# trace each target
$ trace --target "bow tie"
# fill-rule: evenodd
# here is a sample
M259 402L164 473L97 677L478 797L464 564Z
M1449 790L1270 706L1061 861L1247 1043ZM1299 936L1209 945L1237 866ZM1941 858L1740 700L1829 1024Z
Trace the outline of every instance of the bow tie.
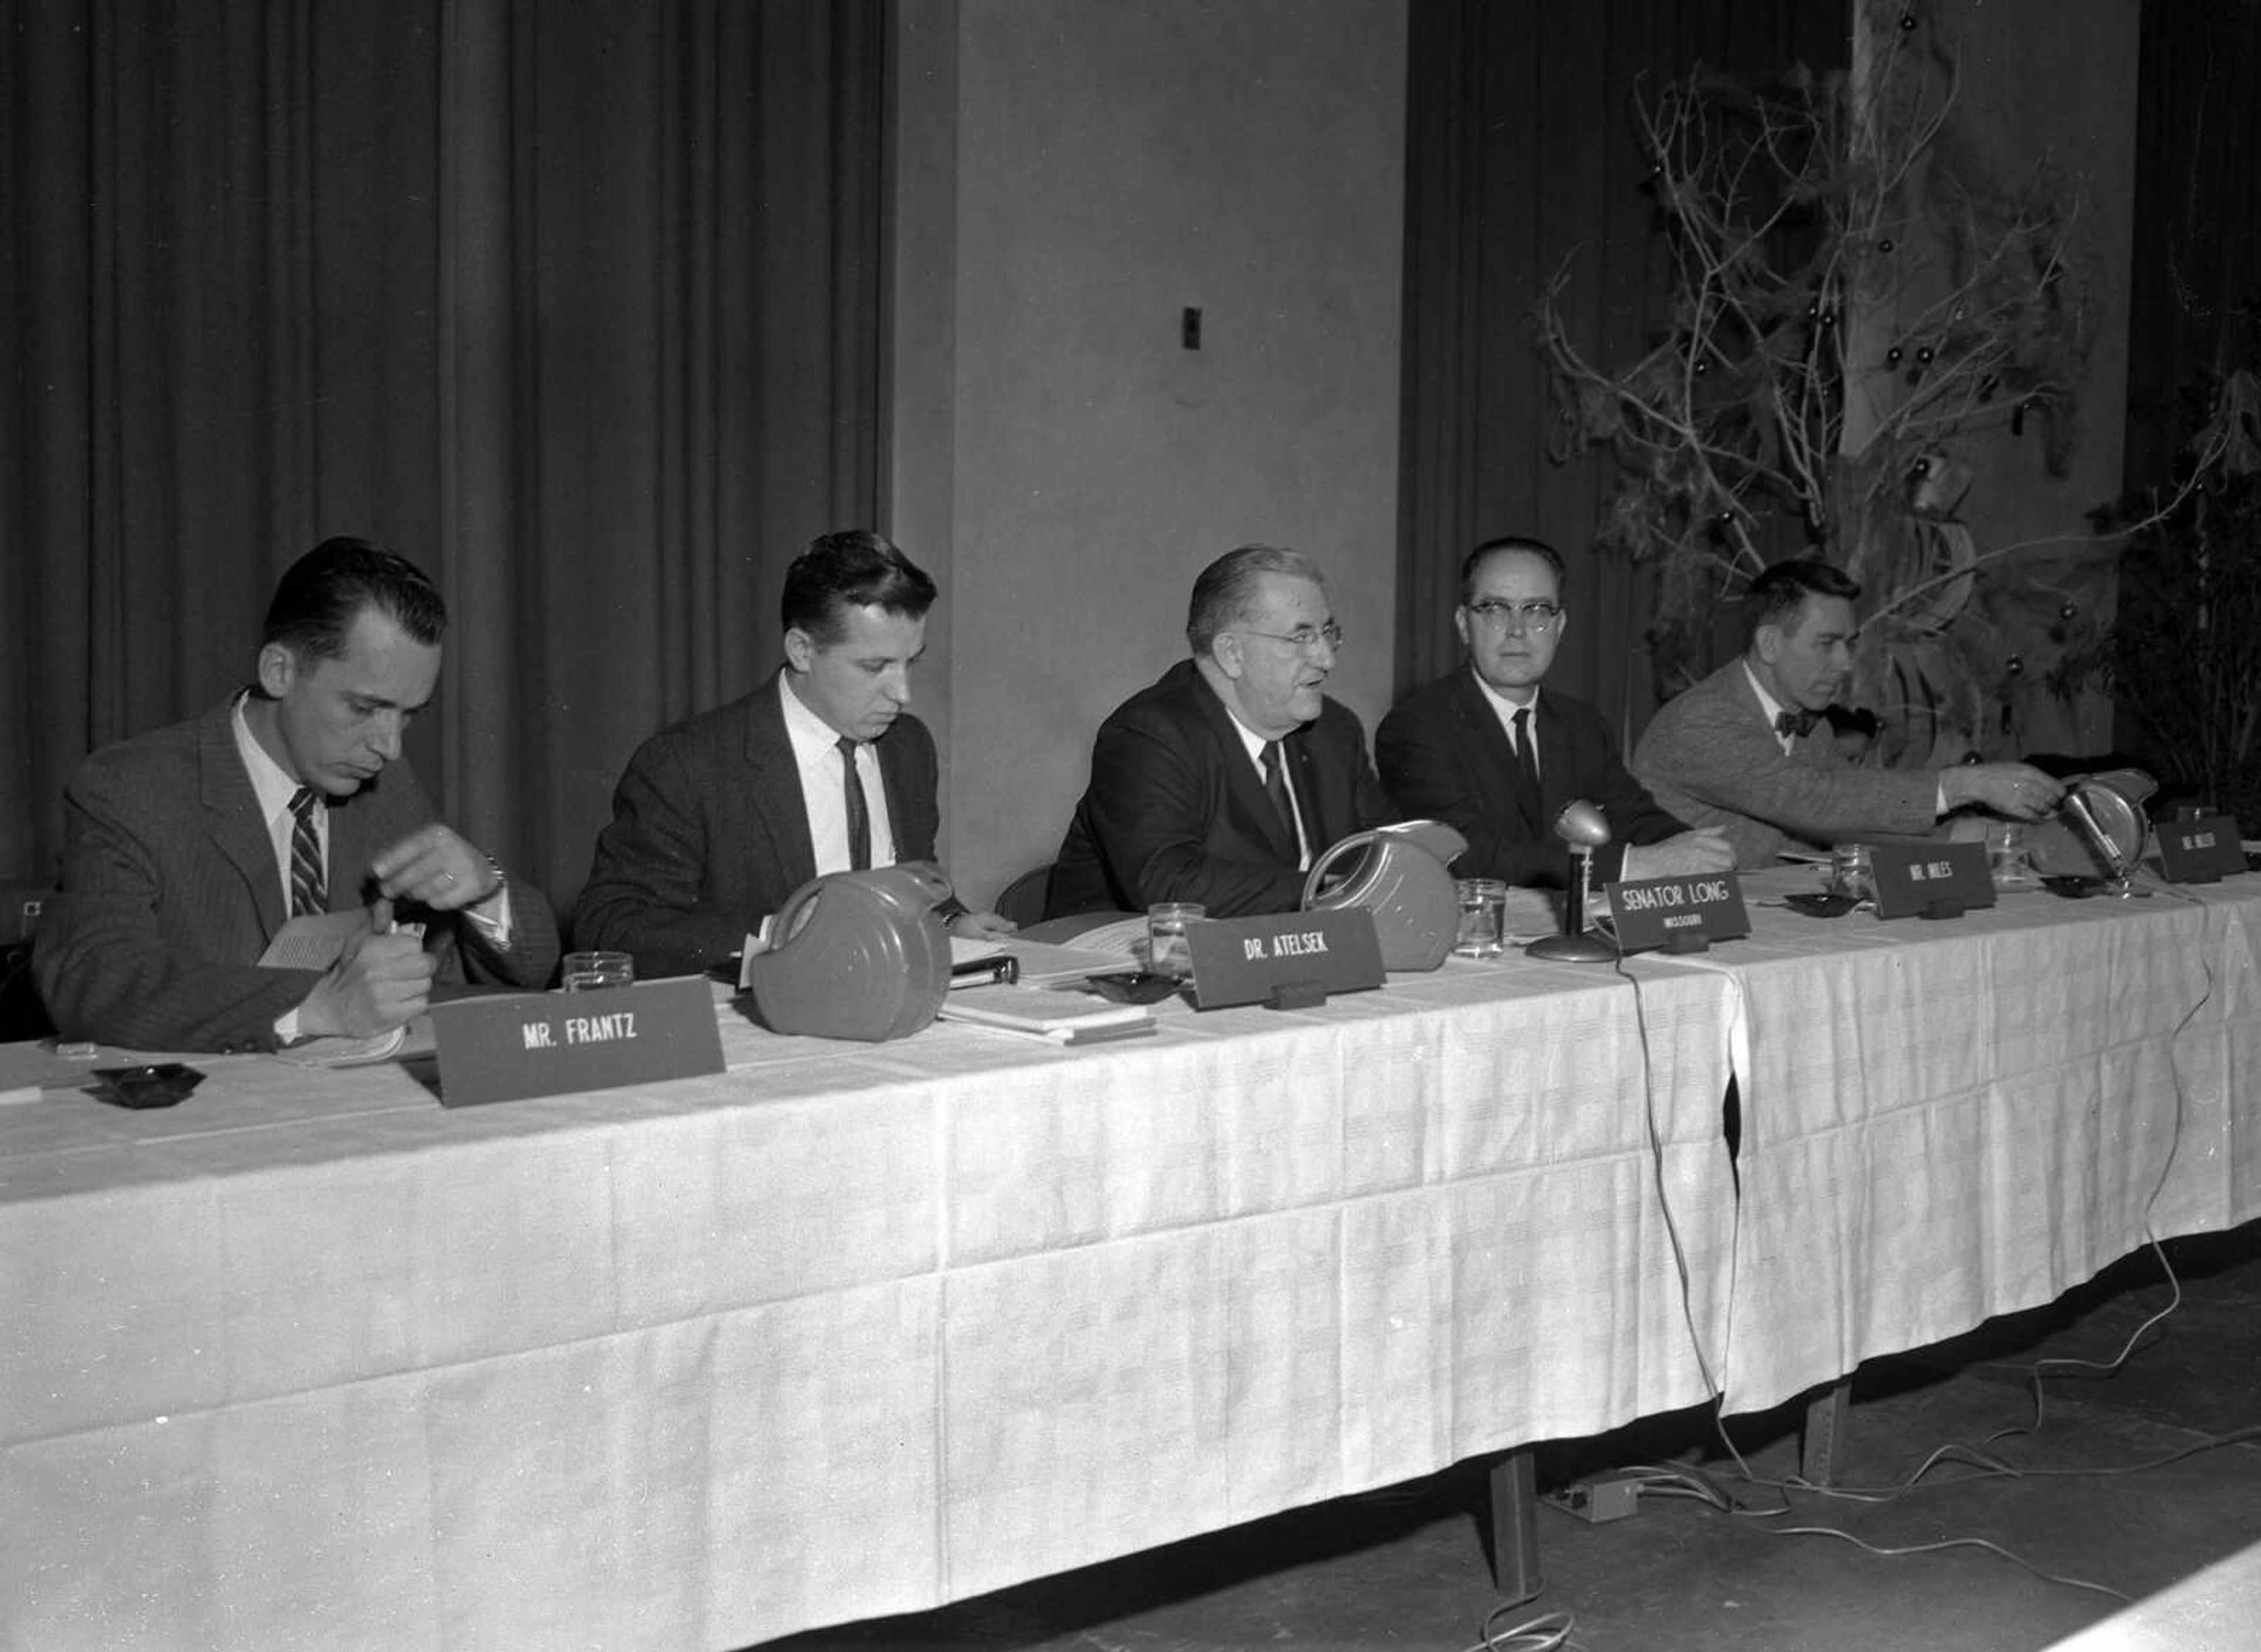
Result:
M1824 713L1807 708L1795 711L1785 710L1776 713L1774 726L1776 734L1799 737L1806 736L1822 719Z

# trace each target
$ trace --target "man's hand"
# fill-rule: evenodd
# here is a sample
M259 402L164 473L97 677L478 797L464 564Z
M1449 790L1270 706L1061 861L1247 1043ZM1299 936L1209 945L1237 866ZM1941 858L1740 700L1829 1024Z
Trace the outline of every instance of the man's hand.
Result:
M947 931L955 937L971 940L1005 938L1017 932L1017 925L994 912L969 912L956 915L946 925Z
M1734 868L1735 852L1720 828L1705 827L1688 830L1656 844L1626 847L1619 876L1623 880L1713 873Z
M2020 762L1956 765L1940 771L1943 800L1949 809L1975 802L1999 815L2021 821L2036 821L2053 812L2063 800L2064 789L2058 781L2037 769Z
M413 901L437 912L456 909L487 900L500 890L502 883L486 856L443 823L434 822L387 848L370 863L383 896Z
M435 963L415 934L383 932L390 928L390 902L379 901L371 909L372 927L348 938L339 957L299 1007L298 1030L302 1036L339 1036L361 1038L389 1031L426 1010Z

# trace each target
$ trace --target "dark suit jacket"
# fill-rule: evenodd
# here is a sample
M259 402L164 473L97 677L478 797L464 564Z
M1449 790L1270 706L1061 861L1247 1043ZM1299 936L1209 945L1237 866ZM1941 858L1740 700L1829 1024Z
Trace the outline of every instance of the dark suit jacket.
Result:
M1048 917L1097 910L1141 911L1155 901L1200 901L1211 917L1295 910L1304 883L1293 833L1279 816L1224 704L1188 659L1109 715L1095 739L1089 786L1073 819L1050 880ZM1362 730L1353 713L1328 699L1318 719L1286 736L1285 765L1296 791L1314 856L1343 837L1396 820L1367 758Z
M1822 848L1841 840L1928 833L1936 822L1937 775L1931 770L1856 767L1848 758L1857 747L1841 740L1826 719L1784 752L1740 656L1661 707L1636 745L1632 768L1665 808L1694 824L1723 826L1743 869L1768 866L1784 847Z
M1541 794L1534 815L1513 783L1514 754L1506 732L1472 669L1465 665L1410 694L1384 718L1376 731L1375 751L1383 786L1402 815L1440 820L1460 830L1469 848L1452 866L1457 876L1499 878L1511 884L1560 887L1565 882L1569 851L1551 829L1564 804L1582 799L1599 807L1610 824L1612 841L1594 853L1593 872L1597 882L1617 877L1626 845L1659 843L1687 829L1662 808L1626 769L1603 717L1588 703L1543 688L1534 702Z
M642 977L697 972L742 951L745 937L817 873L800 772L785 723L779 678L746 696L664 729L637 750L615 789L613 822L601 831L573 922L576 946L629 951ZM931 736L919 719L904 713L875 744L900 861L933 859L938 825L936 755Z
M274 1022L302 1002L319 978L312 971L260 968L255 961L288 916L276 851L234 739L233 700L202 717L111 746L87 758L68 787L62 890L40 921L33 956L46 1005L64 1036L162 1050L272 1050ZM349 797L329 801L328 906L344 911L362 903L374 856L435 817L409 765L396 761ZM511 887L512 945L498 952L471 922L406 908L399 915L427 922L427 947L437 953L437 980L542 987L555 969L558 949L554 917L540 892L516 882Z

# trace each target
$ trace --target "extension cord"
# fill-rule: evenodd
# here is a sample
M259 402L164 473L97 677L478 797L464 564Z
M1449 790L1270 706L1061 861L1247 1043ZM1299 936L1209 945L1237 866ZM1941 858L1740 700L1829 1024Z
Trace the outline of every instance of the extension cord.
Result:
M1540 1501L1590 1523L1601 1523L1626 1518L1636 1513L1640 1479L1632 1474L1603 1474L1541 1494Z

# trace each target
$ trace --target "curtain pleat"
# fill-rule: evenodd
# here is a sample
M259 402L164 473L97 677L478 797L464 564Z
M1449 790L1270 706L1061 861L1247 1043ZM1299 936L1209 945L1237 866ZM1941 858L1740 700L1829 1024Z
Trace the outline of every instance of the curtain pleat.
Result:
M633 745L667 722L750 688L777 663L776 589L784 564L814 534L877 518L883 0L540 2L536 0L9 0L0 5L9 341L0 411L7 488L1 561L0 879L50 876L61 851L61 790L75 762L96 745L197 713L249 677L260 614L279 570L326 535L355 532L390 542L434 574L452 607L440 697L409 747L453 824L568 903Z

